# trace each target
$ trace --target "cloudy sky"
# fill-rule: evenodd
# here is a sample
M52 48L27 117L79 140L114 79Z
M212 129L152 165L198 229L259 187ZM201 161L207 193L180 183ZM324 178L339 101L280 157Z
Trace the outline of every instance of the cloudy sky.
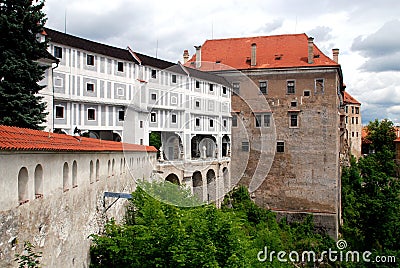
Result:
M165 1L145 0L46 0L45 11L48 17L47 26L51 28L96 41L123 48L129 45L138 52L174 62L182 61L183 49L189 49L190 54L194 53L194 45L199 45L208 39L299 33L305 33L315 38L315 43L326 54L331 57L331 48L340 48L339 61L342 65L347 91L362 103L362 113L364 125L376 118L388 118L400 126L400 0L377 0L359 1L337 0L229 0L207 0L187 1L171 0Z

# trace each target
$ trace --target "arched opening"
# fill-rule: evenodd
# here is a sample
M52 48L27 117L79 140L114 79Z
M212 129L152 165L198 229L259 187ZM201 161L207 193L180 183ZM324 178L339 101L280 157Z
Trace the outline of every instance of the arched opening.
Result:
M119 133L114 132L113 135L113 141L120 142L121 142L122 139Z
M224 167L222 171L223 171L223 175L224 189L224 193L222 194L228 193L230 190L230 176L229 171L227 167Z
M174 133L168 133L170 132L164 133L163 131L162 136L162 142L163 152L166 160L170 161L182 159L184 153L183 150L183 145L180 136Z
M173 173L172 173L168 175L165 180L174 184L179 185L180 185L179 179L177 175Z
M72 187L74 188L78 186L77 179L77 162L75 161L73 161L72 170Z
M206 175L207 181L207 189L208 199L207 197L208 202L212 202L215 201L216 197L216 179L215 172L213 169L209 169L211 170L208 170Z
M193 173L192 177L193 195L198 197L201 200L199 201L203 201L203 182L201 172L197 171Z
M42 198L43 196L43 170L41 165L39 164L38 164L35 169L34 178L35 197L36 198Z
M69 190L69 182L68 184L69 178L69 167L67 162L65 162L63 166L63 190L64 192Z
M191 140L191 154L192 158L212 158L216 157L216 151L217 147L216 144L216 140L213 136L207 135L195 135Z
M222 139L222 157L226 157L229 156L230 144L230 140L228 136L226 135L224 135Z
M93 183L94 181L94 165L92 159L90 162L90 183Z
M112 161L108 160L108 177L112 176L111 175L111 162Z
M28 175L28 171L26 167L24 167L20 169L18 176L18 197L19 203L20 205L25 203L29 201L28 196L28 182L29 178Z
M96 172L95 177L96 181L99 181L100 177L99 179L99 159L97 159L96 164Z

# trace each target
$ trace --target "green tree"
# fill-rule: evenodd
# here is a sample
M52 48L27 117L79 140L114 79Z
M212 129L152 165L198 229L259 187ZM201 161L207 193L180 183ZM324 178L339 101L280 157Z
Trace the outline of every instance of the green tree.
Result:
M25 241L24 244L24 250L22 254L15 254L15 261L18 262L19 266L17 267L22 268L35 268L39 267L42 252L35 252L34 249L35 248L29 241Z
M400 257L400 242L398 238L400 237L400 182L398 178L395 178L395 172L396 166L394 160L394 153L392 149L393 139L393 123L387 120L384 120L380 122L376 120L368 125L369 134L369 138L373 143L376 153L360 158L357 163L353 157L350 167L343 168L342 179L342 196L343 218L342 234L353 250L364 250L372 251L376 255L388 256L388 255ZM370 264L365 267L386 267L376 264Z
M396 139L396 135L393 122L387 119L384 119L380 121L377 119L369 123L367 127L368 133L366 138L372 142L373 149L375 149L375 152L379 152L385 149L392 151L394 151L394 140Z
M43 29L46 20L45 15L42 11L44 5L44 1L15 0L0 0L0 124L38 129L42 129L39 125L45 121L45 112L46 105L42 102L42 98L36 94L43 88L38 83L44 76L45 67L39 65L38 60L46 56L47 42L39 42L36 37Z

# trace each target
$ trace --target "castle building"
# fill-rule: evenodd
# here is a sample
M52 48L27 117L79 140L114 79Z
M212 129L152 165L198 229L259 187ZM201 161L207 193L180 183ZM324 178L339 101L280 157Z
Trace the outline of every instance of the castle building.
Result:
M361 151L362 143L361 141L362 137L362 130L361 107L361 103L358 101L347 92L344 92L345 116L346 132L347 142L347 146L349 146L349 152L358 159L361 155Z
M343 110L343 94L344 88L342 72L338 59L339 49L333 49L333 59L328 57L314 44L313 39L305 34L282 35L207 40L203 45L196 47L196 54L189 59L185 66L220 75L232 83L232 174L238 174L241 178L230 177L232 181L239 180L239 184L248 185L256 203L277 212L281 216L286 216L289 220L296 220L310 213L314 214L315 224L337 238L340 218L340 168L339 159L343 147L340 138L343 130L340 129Z
M160 133L162 144L160 151L160 158L155 167L156 175L165 180L179 184L186 183L205 201L212 201L223 195L224 189L230 187L229 175L231 132L231 103L230 84L220 76L184 67L181 63L176 64L136 52L129 48L121 49L46 28L45 32L50 41L48 50L59 62L46 72L46 78L42 83L48 85L42 92L48 102L49 118L46 129L54 132L86 135L93 138L148 145L150 132Z

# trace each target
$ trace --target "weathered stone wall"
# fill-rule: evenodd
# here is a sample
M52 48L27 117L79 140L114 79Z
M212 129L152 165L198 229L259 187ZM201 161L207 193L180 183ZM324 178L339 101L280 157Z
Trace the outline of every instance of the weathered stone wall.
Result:
M0 178L1 191L0 232L0 267L18 267L14 259L16 253L21 253L24 241L30 241L42 255L41 266L46 267L88 267L89 261L89 249L91 241L89 235L101 232L105 222L109 219L114 218L118 221L123 220L125 200L119 200L104 214L104 210L115 200L111 198L102 199L104 191L130 193L135 190L135 183L134 178L150 177L152 172L155 159L155 153L138 152L82 153L52 153L10 152L0 154L0 169L4 175ZM27 200L19 206L18 197L18 173L21 168L27 168L29 177L27 188ZM73 160L77 162L76 186L63 191L63 166L65 162L70 164L70 175L71 177ZM35 187L34 170L39 163L43 169L43 196L35 196L34 191ZM90 161L95 162L99 159L99 167L96 173L96 163L91 173Z
M255 179L255 174L263 172L263 180L255 192L255 202L260 205L274 210L301 213L308 212L326 214L331 221L329 229L333 230L334 237L337 236L338 223L337 219L338 211L340 199L339 152L339 123L338 75L335 69L306 69L298 70L257 71L245 73L254 82L253 89L241 85L240 96L232 96L232 109L238 116L243 125L232 129L232 173L237 166L243 166L243 153L237 138L246 133L250 142L250 152L243 178L240 183L247 185L251 184ZM269 109L272 115L272 122L270 128L255 128L255 113L268 113ZM264 108L254 106L251 102L258 99L260 95L266 99L268 103ZM267 94L260 94L259 90L253 90L259 86L259 81L268 81ZM287 94L287 80L295 80L295 94ZM290 116L293 112L298 115L298 127L289 127ZM324 88L322 92L316 88L316 79L324 79ZM277 141L284 142L284 152L276 152ZM309 96L305 96L304 91L309 91ZM292 106L292 102L296 102L296 106Z

